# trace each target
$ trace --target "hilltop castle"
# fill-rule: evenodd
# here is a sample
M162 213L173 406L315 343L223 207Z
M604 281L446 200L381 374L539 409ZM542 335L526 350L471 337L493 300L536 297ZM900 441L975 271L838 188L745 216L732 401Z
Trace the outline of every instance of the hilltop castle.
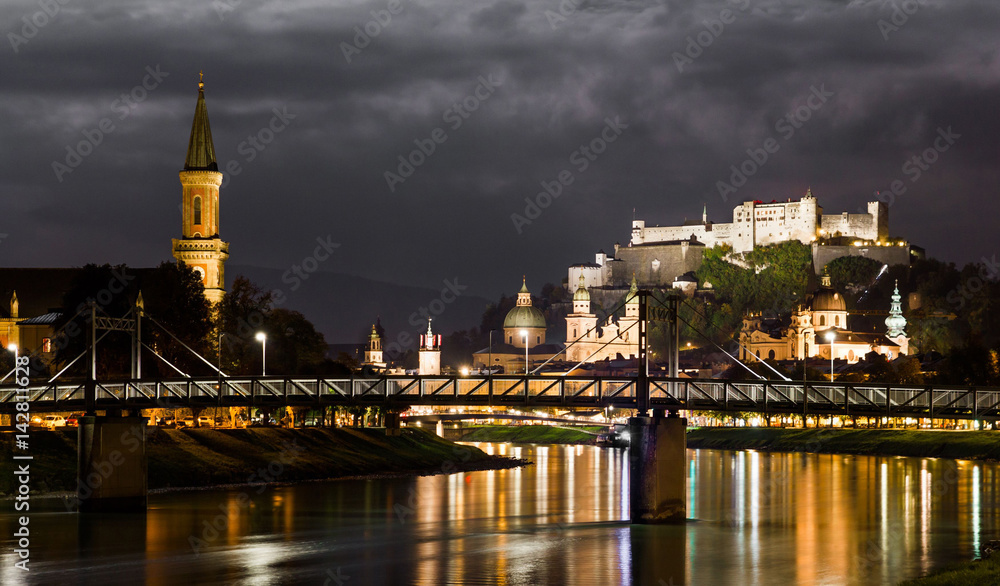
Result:
M910 263L912 257L922 256L923 251L902 240L889 240L888 207L881 201L867 202L867 213L825 215L810 189L800 200L780 202L747 201L733 208L731 223L715 223L708 220L707 208L703 208L701 220L689 220L678 226L647 226L645 220L633 219L629 244L625 247L615 244L613 256L601 251L596 254L595 262L571 265L568 271L568 286L572 287L582 276L587 287L624 288L634 275L642 285L683 287L692 280L691 274L700 267L704 248L725 245L731 246L734 253L746 253L758 247L794 241L811 246L814 270L818 275L829 261L842 256L865 256L890 265Z

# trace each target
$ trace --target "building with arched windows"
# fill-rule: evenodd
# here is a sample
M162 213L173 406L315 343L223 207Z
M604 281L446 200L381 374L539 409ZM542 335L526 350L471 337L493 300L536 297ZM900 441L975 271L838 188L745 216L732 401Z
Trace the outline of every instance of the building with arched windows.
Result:
M856 363L873 351L891 360L909 352L909 339L903 331L906 321L902 315L898 286L895 291L886 334L851 331L848 327L848 309L843 295L832 287L829 275L824 273L821 285L804 304L799 306L792 315L790 324L784 327L780 320L753 313L745 317L740 335L740 358L745 361L772 360L800 360L806 357L845 360L849 363Z
M204 83L199 80L199 91L184 168L179 174L182 190L182 238L173 240L172 252L176 260L192 267L201 277L206 297L211 304L219 303L224 295L224 264L229 256L229 243L221 241L220 234L219 198L223 175L218 169L204 95Z
M639 314L638 287L634 276L630 288L626 295L625 314L617 320L610 316L598 329L598 317L591 312L591 298L586 283L585 277L581 274L578 286L573 298L573 311L566 317L566 360L573 362L594 362L609 359L638 357L638 341L639 335L638 322Z

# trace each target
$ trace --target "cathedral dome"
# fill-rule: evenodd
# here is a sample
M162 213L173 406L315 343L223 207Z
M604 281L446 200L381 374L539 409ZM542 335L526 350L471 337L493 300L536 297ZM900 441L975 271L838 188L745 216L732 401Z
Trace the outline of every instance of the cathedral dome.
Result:
M832 288L830 278L828 273L824 273L822 277L822 285L813 296L811 306L811 311L831 312L829 311L847 312L846 303L843 297L836 291Z
M831 289L820 289L813 297L811 310L816 311L846 311L846 303L843 297L837 292Z
M513 308L509 311L504 321L503 328L540 328L544 329L546 327L544 315L540 310L532 306L527 306L521 305Z

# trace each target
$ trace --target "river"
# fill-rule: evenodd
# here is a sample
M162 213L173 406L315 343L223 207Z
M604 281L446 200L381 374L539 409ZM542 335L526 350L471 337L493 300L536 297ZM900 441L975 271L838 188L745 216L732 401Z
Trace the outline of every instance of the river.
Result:
M87 516L55 509L31 511L31 572L15 570L12 537L17 519L8 506L0 517L1 584L253 584L508 584L643 584L666 586L685 584L893 584L948 563L972 558L983 541L1000 538L1000 465L988 463L916 458L688 450L688 523L682 526L631 526L628 520L627 452L621 450L584 446L476 444L489 452L527 458L536 463L525 468L410 478L334 481L272 487L248 487L153 494L146 515Z

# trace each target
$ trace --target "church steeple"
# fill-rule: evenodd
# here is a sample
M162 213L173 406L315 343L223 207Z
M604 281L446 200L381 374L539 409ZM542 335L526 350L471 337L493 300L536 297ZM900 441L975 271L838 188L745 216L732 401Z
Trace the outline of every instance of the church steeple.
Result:
M906 336L904 329L907 323L905 317L903 317L901 307L901 296L898 289L898 279L894 287L894 291L891 297L891 302L890 315L885 321L887 328L887 337L892 338L896 338L900 336Z
M203 73L199 72L199 91L185 163L184 170L219 171L216 159L204 94Z
M204 84L200 76L198 97L184 169L180 171L179 176L182 187L182 238L173 240L173 256L179 261L193 268L200 275L205 291L205 296L213 304L221 300L224 294L224 263L229 257L228 244L220 239L219 190L224 176L218 170L204 96Z

